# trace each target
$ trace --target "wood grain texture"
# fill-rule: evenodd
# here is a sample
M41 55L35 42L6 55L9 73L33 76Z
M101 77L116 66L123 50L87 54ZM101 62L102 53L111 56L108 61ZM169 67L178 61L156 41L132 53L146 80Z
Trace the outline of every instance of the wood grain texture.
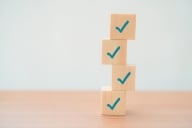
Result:
M22 91L0 91L0 128L192 128L192 92L143 92L127 93L127 116L105 116L101 115L100 96L100 92L88 91Z

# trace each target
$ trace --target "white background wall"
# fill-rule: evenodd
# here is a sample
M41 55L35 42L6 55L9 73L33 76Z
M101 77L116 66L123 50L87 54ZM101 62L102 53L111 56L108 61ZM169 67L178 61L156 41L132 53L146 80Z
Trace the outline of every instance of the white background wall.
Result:
M128 42L128 64L136 64L137 68L136 81L136 90L192 90L192 0L146 0L142 1L134 0L47 0L0 0L0 89L23 89L21 90L30 89L36 90L41 89L45 90L50 89L58 90L61 89L94 89L99 90L102 86L111 85L111 66L101 65L101 40L109 38L110 13L136 13L137 17L136 40Z

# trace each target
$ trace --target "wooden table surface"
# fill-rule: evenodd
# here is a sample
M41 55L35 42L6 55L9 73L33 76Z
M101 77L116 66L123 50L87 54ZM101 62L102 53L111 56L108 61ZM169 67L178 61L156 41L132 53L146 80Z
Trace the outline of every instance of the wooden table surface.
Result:
M0 91L0 128L192 128L192 92L143 92L127 93L127 116L104 116L100 114L100 92L88 91Z

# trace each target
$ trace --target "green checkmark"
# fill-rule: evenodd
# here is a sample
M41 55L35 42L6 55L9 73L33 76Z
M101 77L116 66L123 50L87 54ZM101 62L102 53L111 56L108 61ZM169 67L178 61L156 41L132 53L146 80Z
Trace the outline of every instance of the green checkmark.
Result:
M120 97L119 96L111 106L111 104L107 104L107 108L108 106L111 110L115 110L114 109L120 101Z
M128 25L129 21L127 20L123 25L121 28L117 27L116 26L116 30L118 30L121 34L123 32L127 25Z
M131 74L131 72L128 72L124 78L123 79L123 80L119 78L117 80L122 84L124 84Z
M112 59L113 59L120 49L120 46L118 46L113 53L111 53L107 52L107 55Z

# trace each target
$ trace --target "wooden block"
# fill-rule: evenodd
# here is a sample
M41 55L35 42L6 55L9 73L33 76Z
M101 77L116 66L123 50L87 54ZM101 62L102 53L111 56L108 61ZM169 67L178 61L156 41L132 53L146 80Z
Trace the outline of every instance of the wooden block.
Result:
M106 64L119 65L126 65L127 53L126 55L127 49L127 41L125 40L103 40L102 43L102 64Z
M136 19L136 15L134 14L112 14L111 16L111 20L110 35L110 39L122 39L133 40L135 39Z
M112 66L112 90L115 91L113 90L128 91L134 91L135 89L135 73L136 67L132 65L127 65L125 66Z
M101 105L102 103L102 114L105 115L125 115L126 113L126 92L124 91L112 91L112 88L110 87L103 87L102 90L101 98L102 100Z

